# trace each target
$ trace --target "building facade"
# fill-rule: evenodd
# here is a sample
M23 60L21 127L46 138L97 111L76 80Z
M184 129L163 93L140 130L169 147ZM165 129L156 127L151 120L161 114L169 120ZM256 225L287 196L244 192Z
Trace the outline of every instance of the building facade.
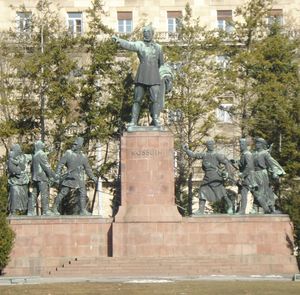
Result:
M188 1L192 10L193 17L199 18L200 24L206 26L210 29L217 28L227 30L231 30L228 20L235 18L234 11L236 7L244 4L247 0L140 0L112 0L108 1L104 0L103 5L105 15L103 18L103 22L117 33L130 33L142 23L151 23L158 34L166 38L177 30L178 20L184 13L185 6ZM30 13L34 11L38 0L0 0L0 30L5 30L11 28L18 30L27 30ZM52 0L52 5L58 7L62 23L66 25L73 34L84 34L88 29L86 25L86 11L91 5L92 0ZM283 23L296 29L300 28L300 0L276 0L274 4L269 16L270 22L276 19ZM29 13L24 13L21 8L23 4Z

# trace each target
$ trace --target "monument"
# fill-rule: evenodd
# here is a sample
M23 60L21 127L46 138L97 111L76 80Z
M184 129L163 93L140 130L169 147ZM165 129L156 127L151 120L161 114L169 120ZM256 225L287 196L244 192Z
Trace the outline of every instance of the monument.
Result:
M147 26L143 31L144 41L130 42L116 37L112 38L123 48L137 52L140 64L135 83L135 95L132 110L132 119L121 139L121 206L113 220L89 216L85 208L86 190L83 175L85 171L92 180L97 181L90 168L86 157L81 152L83 138L77 138L71 150L67 150L57 166L56 173L61 176L61 189L54 203L54 213L59 214L58 208L61 201L71 189L78 189L80 193L80 212L82 216L73 216L66 218L55 216L44 217L37 221L28 217L24 220L11 218L11 223L17 233L13 258L8 268L13 272L25 275L42 275L45 268L51 275L50 266L56 271L59 267L52 264L55 260L66 270L73 260L77 265L76 274L82 276L122 276L139 275L150 276L231 274L249 275L254 274L292 274L297 272L296 258L291 255L293 248L293 230L288 215L233 215L233 206L227 197L222 178L231 177L231 165L224 155L214 150L214 142L210 140L206 143L207 151L203 153L194 153L184 146L187 155L203 160L204 180L200 188L200 213L203 213L206 200L218 200L224 198L228 204L227 214L202 215L196 217L181 217L175 203L174 180L174 142L173 135L162 127L159 116L163 103L162 94L168 91L170 75L162 72L163 60L161 47L153 42L153 29ZM266 161L270 158L266 149L258 146L254 156L255 179L260 181L262 191L267 180L261 171L267 169ZM141 101L145 92L149 90L152 103L151 114L153 124L139 129L138 120ZM67 166L67 174L61 175L62 167ZM265 200L269 209L274 203ZM274 175L279 175L272 164ZM224 171L219 170L220 165L225 167ZM256 197L262 197L261 192Z

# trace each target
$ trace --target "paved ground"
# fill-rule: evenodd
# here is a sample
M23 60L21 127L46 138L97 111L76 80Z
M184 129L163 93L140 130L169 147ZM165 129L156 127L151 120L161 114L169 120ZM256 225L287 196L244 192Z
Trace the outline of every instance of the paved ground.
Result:
M183 276L177 277L120 277L116 278L114 277L73 277L51 277L49 278L36 276L26 277L0 277L0 286L10 285L27 284L71 283L95 282L96 283L140 283L164 283L180 281L272 281L276 282L285 281L295 281L299 282L300 287L300 274L296 274L293 276L267 275L266 276L258 275L245 276L231 275L219 275L184 277Z

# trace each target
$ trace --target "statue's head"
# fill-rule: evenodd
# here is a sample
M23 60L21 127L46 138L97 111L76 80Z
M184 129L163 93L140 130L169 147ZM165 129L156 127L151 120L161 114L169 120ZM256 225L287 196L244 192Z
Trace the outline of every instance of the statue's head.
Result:
M14 156L18 156L22 154L22 150L19 144L13 144L11 148L11 152L13 155Z
M77 137L74 142L72 148L73 151L78 151L82 148L84 141L85 140L81 137Z
M208 151L213 151L214 150L214 146L215 144L214 140L210 139L211 140L207 140L205 144L207 148Z
M151 25L148 25L144 27L143 30L143 37L145 42L151 42L153 38L154 34L154 30Z
M267 142L262 138L256 138L255 141L256 149L263 149L267 148Z
M45 144L41 141L39 140L35 142L35 151L43 150L45 146Z
M247 149L247 140L245 138L241 138L239 141L240 146L240 150L243 151Z

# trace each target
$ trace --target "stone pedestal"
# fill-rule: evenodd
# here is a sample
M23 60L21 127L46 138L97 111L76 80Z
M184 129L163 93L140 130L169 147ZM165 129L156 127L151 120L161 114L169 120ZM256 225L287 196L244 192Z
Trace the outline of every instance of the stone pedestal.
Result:
M112 219L107 219L96 216L39 216L33 217L22 216L18 217L10 217L8 220L16 235L14 245L10 257L10 261L4 272L6 275L17 276L25 276L42 275L60 265L67 263L69 259L85 257L106 257L111 255L111 235Z
M115 219L116 222L141 222L156 221L161 222L180 221L182 218L177 209L175 204L174 181L174 151L173 144L174 140L172 134L168 132L150 131L146 132L135 132L125 133L121 140L121 205Z

